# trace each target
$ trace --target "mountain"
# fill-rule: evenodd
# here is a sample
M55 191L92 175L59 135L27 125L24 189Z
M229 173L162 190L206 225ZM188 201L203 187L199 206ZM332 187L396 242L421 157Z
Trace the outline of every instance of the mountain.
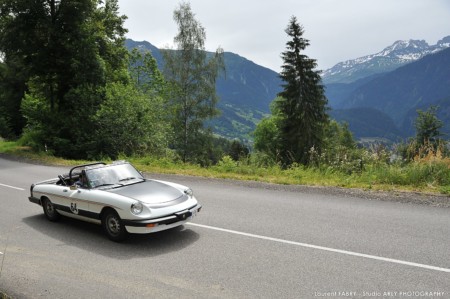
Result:
M399 67L417 60L427 55L432 54L450 47L450 36L448 36L438 41L436 45L429 45L426 41L422 40L397 41L390 46L377 53L339 63L329 69L325 70L322 74L323 82L327 85L333 83L350 83L360 79L381 73L385 73L396 69Z
M372 80L384 74L375 74L370 76L362 78L350 83L330 83L325 85L325 95L329 102L329 106L334 109L342 109L351 94L358 88L366 84Z
M414 132L413 122L417 114L413 113L418 109L426 110L430 105L439 105L448 107L448 100L450 97L450 47L437 53L428 55L414 62L410 63L395 70L381 75L358 87L340 104L343 109L363 108L372 108L382 112L390 117L394 122L397 128L401 128L402 136L407 136ZM450 123L450 117L442 120L447 124Z
M401 124L408 110L415 107L422 106L430 106L442 99L450 96L450 48L434 54L429 55L413 63L406 65L384 75L378 77L359 87L352 93L343 106L343 108L368 107L375 108L387 114L395 120L397 125Z
M338 122L345 122L349 124L349 128L355 138L360 139L370 137L377 137L393 141L398 139L402 134L390 116L385 113L373 108L360 107L358 108L342 109L330 110L330 116Z
M229 52L225 52L224 56L226 72L224 76L219 77L217 81L216 89L220 99L217 106L221 112L220 116L209 122L213 129L213 132L227 138L252 139L251 134L254 130L257 124L262 118L270 113L270 104L272 101L281 90L281 80L276 72L264 67L260 66L249 60L236 54ZM143 50L150 50L157 61L159 68L163 69L163 59L160 50L145 40L141 42L127 39L125 43L126 47L130 50L136 48Z
M149 51L151 52L152 56L156 59L158 66L159 69L162 69L163 63L163 57L161 51L156 47L152 44L146 41L135 41L130 39L126 39L125 44L126 48L130 51L135 48L142 51L142 52Z
M443 126L440 131L445 135L443 137L448 140L450 137L450 96L442 99L434 103L438 108L436 116L443 122ZM427 110L430 106L422 104L415 107L411 109L407 112L402 124L400 128L404 134L408 136L412 136L415 134L414 127L414 122L417 116L417 110L421 110L423 111Z

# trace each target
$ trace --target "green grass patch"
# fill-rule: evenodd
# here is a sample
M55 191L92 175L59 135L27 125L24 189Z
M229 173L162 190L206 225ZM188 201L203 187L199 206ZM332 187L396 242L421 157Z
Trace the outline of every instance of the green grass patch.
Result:
M0 141L0 153L5 153L10 154L14 153L18 151L21 151L25 148L19 148L17 142L7 141Z
M47 152L43 151L38 152L34 151L31 147L27 146L22 146L19 142L9 141L0 141L0 153L8 155L15 157L37 162L44 164L54 165L67 166L76 165L84 163L89 161L81 160L69 160L61 158L56 157Z

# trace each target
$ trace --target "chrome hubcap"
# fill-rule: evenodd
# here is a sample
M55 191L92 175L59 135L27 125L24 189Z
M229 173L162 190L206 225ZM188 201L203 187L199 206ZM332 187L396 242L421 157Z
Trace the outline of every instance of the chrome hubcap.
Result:
M51 202L47 201L46 205L47 211L49 214L53 214L54 211L53 206Z
M115 217L110 217L108 221L108 225L109 229L112 233L117 234L120 232L120 225L119 220Z

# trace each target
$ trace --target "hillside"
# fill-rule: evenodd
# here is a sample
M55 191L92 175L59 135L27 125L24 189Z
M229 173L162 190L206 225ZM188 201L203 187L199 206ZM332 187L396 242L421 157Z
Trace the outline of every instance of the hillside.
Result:
M359 139L369 137L374 137L383 138L388 140L395 141L399 139L399 137L403 135L394 122L388 115L376 109L361 107L363 108L340 109L330 111L330 116L338 122L347 122L351 131L356 139Z
M350 83L330 83L325 85L325 94L329 102L329 106L333 109L342 109L345 105L345 103L348 99L351 94L358 88L368 83L374 79L384 74L376 74L363 78L362 78Z
M220 116L210 122L215 133L228 138L236 138L246 140L251 139L251 134L260 120L270 112L269 105L276 95L281 89L280 85L281 83L277 73L267 68L258 65L236 54L229 52L225 52L224 55L225 60L226 74L218 79L216 87L220 99L218 104L218 108L221 112ZM157 61L161 70L163 66L163 59L159 49L146 41L138 42L128 39L126 39L126 45L129 50L135 48L150 50Z
M439 108L437 112L437 117L444 122L441 131L444 135L442 137L448 140L450 139L450 96L442 99L434 103ZM430 106L425 104L426 105L419 105L411 109L407 112L403 122L400 127L401 129L407 136L411 136L415 134L414 125L414 121L417 116L417 110L419 109L423 111L427 110Z

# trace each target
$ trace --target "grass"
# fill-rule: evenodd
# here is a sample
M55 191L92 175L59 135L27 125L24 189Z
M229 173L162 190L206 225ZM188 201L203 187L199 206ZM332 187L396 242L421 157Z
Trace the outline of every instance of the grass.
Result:
M7 295L1 291L0 292L0 299L11 299L13 298Z
M364 170L360 172L346 173L330 167L306 167L299 165L294 166L288 169L283 169L277 165L266 167L257 166L248 161L241 161L237 162L226 156L216 165L208 167L185 163L175 162L171 159L147 157L120 157L133 163L139 170L150 173L175 174L214 178L256 181L278 184L293 185L328 186L332 187L355 188L368 190L391 191L409 191L439 194L450 194L450 162L449 158L436 160L424 159L403 165L392 165L384 163L374 163L365 166ZM70 166L84 163L88 161L70 160L55 157L45 152L34 152L29 148L19 146L16 142L0 142L0 153L21 157L45 164Z
M26 146L20 146L17 142L7 141L0 141L0 154L6 154L12 156L26 159L32 161L38 162L44 164L64 166L68 166L75 165L83 163L88 161L78 160L69 160L61 158L55 157L45 152L37 152L33 151L30 147Z

